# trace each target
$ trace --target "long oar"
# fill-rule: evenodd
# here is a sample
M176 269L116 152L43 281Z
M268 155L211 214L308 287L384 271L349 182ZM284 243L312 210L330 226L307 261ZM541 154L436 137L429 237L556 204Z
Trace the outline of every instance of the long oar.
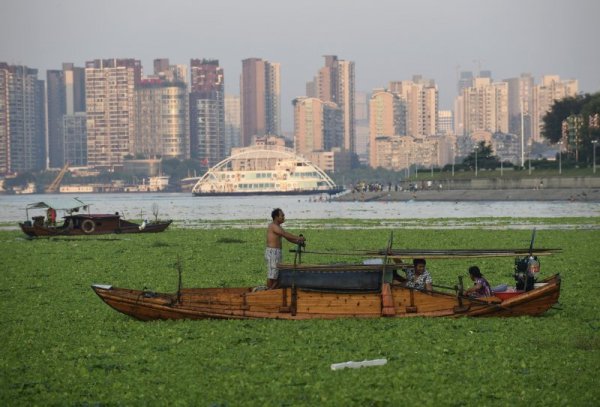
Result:
M454 259L479 257L510 257L529 254L528 249L494 249L490 250L486 249L464 250L459 249L455 250L407 250L398 249L389 251L386 249L366 251L360 250L350 252L324 251L313 251L303 250L302 252L308 254L355 256L393 257L421 257L443 259L456 258ZM561 249L538 249L531 252L537 256L545 255L550 255L561 251ZM290 252L296 253L298 249L290 249Z

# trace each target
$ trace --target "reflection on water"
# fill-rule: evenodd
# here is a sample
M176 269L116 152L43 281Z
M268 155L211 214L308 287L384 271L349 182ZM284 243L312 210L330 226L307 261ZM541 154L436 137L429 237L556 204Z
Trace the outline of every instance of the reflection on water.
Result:
M237 220L247 219L258 220L269 220L271 210L276 207L284 209L289 220L316 219L384 219L500 217L528 218L545 217L592 217L600 216L600 203L551 201L537 202L436 202L411 201L407 202L331 202L321 201L313 202L306 196L262 196L240 197L194 197L187 193L131 193L127 194L82 194L78 198L91 205L91 213L109 213L120 212L127 218L153 218L152 205L157 203L160 218L169 218L180 221L194 221ZM44 195L8 195L0 196L0 222L13 222L25 220L25 205L33 202L71 197L71 195Z

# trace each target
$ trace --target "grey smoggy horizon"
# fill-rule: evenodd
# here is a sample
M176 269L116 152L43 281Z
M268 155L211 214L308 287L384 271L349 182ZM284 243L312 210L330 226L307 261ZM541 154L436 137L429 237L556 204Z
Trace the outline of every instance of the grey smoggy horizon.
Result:
M305 87L323 63L322 55L335 55L356 63L356 91L369 93L375 88L386 87L390 81L406 80L418 75L435 80L439 88L440 109L450 109L457 92L457 77L461 71L491 71L494 80L501 80L529 73L538 81L544 75L558 75L563 79L578 79L580 92L593 93L600 90L600 54L596 52L600 29L596 21L600 11L600 3L586 0L562 1L525 1L479 2L471 0L445 1L377 1L369 3L343 0L288 2L273 0L204 2L140 0L125 1L109 0L97 3L73 0L10 0L3 2L0 17L0 59L10 64L22 64L39 70L41 80L48 69L60 69L63 62L72 62L82 67L86 61L103 58L135 58L141 60L145 73L151 73L154 58L169 58L172 63L189 64L192 58L217 58L224 70L227 93L238 94L242 59L255 57L281 63L282 128L289 132L293 129L292 99L306 94Z

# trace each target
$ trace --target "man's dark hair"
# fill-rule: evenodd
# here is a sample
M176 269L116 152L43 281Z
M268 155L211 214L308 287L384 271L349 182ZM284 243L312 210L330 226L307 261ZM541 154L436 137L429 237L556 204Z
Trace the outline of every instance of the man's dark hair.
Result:
M481 278L482 276L481 272L478 266L470 266L468 270L469 274L477 278Z
M280 214L282 210L280 208L276 208L272 210L271 216L273 220Z
M419 264L427 265L426 264L426 260L422 258L416 258L418 259L413 259L413 264L415 267Z

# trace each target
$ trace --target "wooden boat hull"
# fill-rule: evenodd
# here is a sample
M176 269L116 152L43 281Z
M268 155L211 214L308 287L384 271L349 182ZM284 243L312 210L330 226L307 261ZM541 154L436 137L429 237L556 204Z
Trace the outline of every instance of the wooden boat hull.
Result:
M545 285L523 294L503 301L498 298L473 299L436 291L428 293L393 285L378 291L352 292L337 292L306 289L293 287L259 291L253 291L250 287L236 288L202 288L182 289L179 295L127 289L94 284L92 288L103 301L115 310L140 320L175 319L253 319L262 318L300 320L305 319L366 318L393 317L397 318L416 317L489 317L536 316L544 313L558 301L560 290L560 276L556 275L544 280Z
M171 220L153 223L149 223L143 226L138 224L121 219L116 215L76 215L65 217L64 225L56 226L51 226L29 222L27 223L19 223L21 230L27 235L31 237L72 236L104 235L102 234L157 233L166 230L172 222Z

